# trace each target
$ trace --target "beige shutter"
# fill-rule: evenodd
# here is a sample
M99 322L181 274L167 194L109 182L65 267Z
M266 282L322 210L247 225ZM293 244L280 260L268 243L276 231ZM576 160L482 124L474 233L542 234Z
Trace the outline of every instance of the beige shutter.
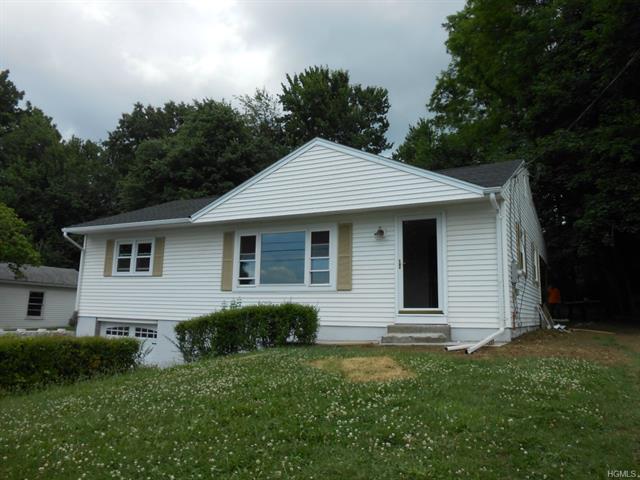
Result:
M222 271L221 278L221 291L231 291L233 283L233 268L234 250L235 232L231 231L232 232L224 232L223 237Z
M338 254L337 277L337 290L342 291L350 291L352 287L352 224L350 223L339 224L338 231Z
M165 237L155 237L154 247L153 266L152 276L157 277L161 277L163 274L163 265L165 245Z
M106 241L105 255L104 266L104 277L108 277L112 276L113 265L113 261L114 247L115 241L111 239Z

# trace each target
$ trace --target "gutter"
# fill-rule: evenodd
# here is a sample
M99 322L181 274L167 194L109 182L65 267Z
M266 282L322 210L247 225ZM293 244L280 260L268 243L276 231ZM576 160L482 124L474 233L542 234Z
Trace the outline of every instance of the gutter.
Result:
M80 252L84 252L84 247L79 245L79 244L70 237L69 237L67 229L62 229L63 235L64 238L73 245L80 250L82 251Z
M74 310L77 314L79 308L80 296L82 285L84 265L85 260L86 246L87 237L85 235L83 238L83 246L80 246L77 242L70 238L67 229L63 229L63 237L81 251L78 279L77 284Z
M492 341L501 334L505 331L505 327L501 327L495 332L485 338L474 345L470 346L466 349L466 354L471 354L477 350L481 348Z
M497 224L496 239L498 246L497 258L498 262L498 267L497 271L501 274L502 270L503 249L502 244L502 217L500 211L500 206L498 203L496 195L497 192L489 192L489 200L496 213L496 222ZM467 354L471 354L491 342L505 331L504 301L502 301L500 309L500 317L502 317L503 325L499 329L478 342L474 344L467 346L466 351ZM502 273L502 280L504 283L504 276ZM459 349L464 349L461 345Z
M190 218L175 218L177 219L154 220L150 221L121 223L106 225L101 225L82 227L67 227L62 229L63 235L70 233L82 234L105 231L111 230L134 229L142 229L150 227L193 223ZM82 248L74 242L73 242L78 248Z

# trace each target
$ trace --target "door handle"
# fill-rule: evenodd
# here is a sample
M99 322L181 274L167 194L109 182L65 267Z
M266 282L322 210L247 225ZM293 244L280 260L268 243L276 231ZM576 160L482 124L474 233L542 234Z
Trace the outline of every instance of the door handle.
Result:
M398 269L402 269L402 260L400 259L398 259Z

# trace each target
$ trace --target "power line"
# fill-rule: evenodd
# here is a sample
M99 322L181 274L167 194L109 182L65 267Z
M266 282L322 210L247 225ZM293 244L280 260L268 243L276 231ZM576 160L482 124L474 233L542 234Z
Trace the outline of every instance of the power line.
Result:
M569 126L566 130L571 130L584 116L600 99L604 94L618 79L640 55L640 49L637 49L621 70L617 74L598 95L582 112Z

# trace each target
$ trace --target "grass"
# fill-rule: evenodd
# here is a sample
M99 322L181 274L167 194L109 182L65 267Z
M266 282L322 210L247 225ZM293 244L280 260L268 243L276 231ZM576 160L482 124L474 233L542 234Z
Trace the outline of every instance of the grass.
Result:
M27 395L13 395L0 399L0 479L202 478L341 478L359 479L382 478L607 478L608 469L640 471L640 393L637 352L628 351L629 363L604 364L584 359L518 357L495 353L502 349L488 349L478 358L421 350L348 347L287 348L221 358L165 370L146 369L120 376L52 388ZM384 356L384 368L399 369L407 374L384 381L368 381L360 376Z

